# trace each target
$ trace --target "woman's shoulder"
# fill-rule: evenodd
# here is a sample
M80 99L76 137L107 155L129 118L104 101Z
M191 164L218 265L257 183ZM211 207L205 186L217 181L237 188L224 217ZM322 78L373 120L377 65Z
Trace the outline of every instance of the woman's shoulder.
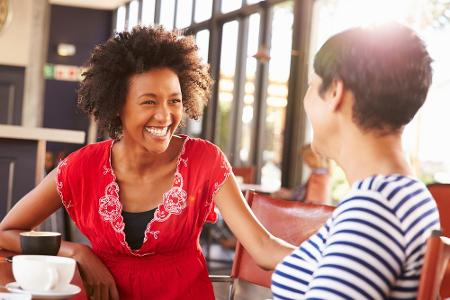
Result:
M352 209L361 209L385 216L395 216L399 222L407 221L411 217L417 217L430 209L436 209L435 203L425 184L418 179L414 177L396 174L390 175L377 175L355 182L352 186L351 190L344 199L340 202L336 211Z
M96 164L100 163L109 157L111 145L113 141L110 140L103 141L86 145L68 155L63 161L64 163L69 165L74 164Z
M196 154L196 155L203 154L207 154L211 155L214 154L221 153L221 151L219 147L213 143L207 140L199 138L194 138L184 135L180 135L181 137L186 139L186 145L185 147L191 151L189 152Z

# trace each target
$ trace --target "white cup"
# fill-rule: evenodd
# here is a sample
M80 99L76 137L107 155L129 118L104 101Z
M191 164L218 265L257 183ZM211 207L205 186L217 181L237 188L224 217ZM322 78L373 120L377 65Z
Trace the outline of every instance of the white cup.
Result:
M70 258L56 256L36 255L18 255L13 257L12 262L12 267L14 278L23 290L40 292L55 291L64 289L71 281L74 274L76 263L74 259Z

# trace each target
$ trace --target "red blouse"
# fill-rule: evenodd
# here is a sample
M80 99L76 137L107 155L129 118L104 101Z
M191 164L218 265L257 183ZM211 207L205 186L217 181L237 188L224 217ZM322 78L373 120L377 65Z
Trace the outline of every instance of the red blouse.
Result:
M206 263L199 246L199 236L205 221L215 222L217 216L214 210L213 196L227 179L231 171L230 165L218 147L204 140L183 136L184 144L179 157L172 187L164 193L162 202L158 207L153 218L147 226L143 243L140 249L132 250L128 245L125 238L121 203L119 197L119 188L111 163L111 152L113 141L109 140L89 145L71 154L59 164L57 172L57 190L68 213L81 232L90 240L93 252L104 262L114 277L121 299L214 299L213 289L208 276Z

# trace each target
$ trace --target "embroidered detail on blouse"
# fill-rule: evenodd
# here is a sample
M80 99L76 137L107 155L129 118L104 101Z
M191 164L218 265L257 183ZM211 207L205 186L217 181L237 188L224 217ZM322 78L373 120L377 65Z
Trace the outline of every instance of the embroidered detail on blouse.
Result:
M159 231L148 231L149 234L153 235L153 236L155 240L158 239L158 234L161 232ZM146 240L146 239L147 238L143 239Z
M217 192L224 183L229 176L231 172L231 167L228 162L224 159L222 159L221 168L225 170L224 174L224 178L219 182L215 182L214 185L214 189L212 195L213 197L209 200L213 200L212 199Z
M213 202L213 199L215 195L228 178L231 173L231 167L227 160L223 157L222 158L221 164L220 168L224 170L223 175L224 175L222 179L220 179L214 183L213 191L211 195L211 198L206 200L205 203L205 207L209 207L210 212L206 214L205 218L205 222L209 222L214 223L217 221L218 217L218 213L215 206Z
M154 217L147 227L144 238L144 244L148 238L148 234L151 234L156 240L158 237L159 231L154 231L156 232L150 230L154 222L163 222L167 220L171 215L180 215L187 205L187 193L183 189L183 178L181 174L178 170L178 165L177 170L175 174L173 185L170 190L163 194L163 200L162 204L158 206L157 210L155 212Z
M176 175L175 173L174 186L170 190L163 194L163 203L158 208L155 213L154 220L158 222L164 222L172 214L179 215L186 206L187 201L187 193L182 189L183 185L183 179L181 174L177 171Z
M163 200L156 210L153 218L147 225L142 246L143 247L149 236L153 237L156 241L160 232L159 230L151 230L153 222L164 222L172 215L180 215L187 205L187 193L183 189L183 178L180 172L181 165L187 168L188 158L182 158L185 152L185 146L189 139L187 136L183 143L182 149L179 155L173 182L172 187L168 191L163 194ZM145 256L153 253L145 253L141 254L137 251L133 251L126 242L126 237L124 231L125 226L121 213L122 209L122 205L119 199L119 189L111 162L113 141L110 147L109 166L103 165L103 175L112 174L112 182L105 187L105 195L99 199L99 213L104 221L109 222L115 231L122 236L121 244L127 248L132 255L139 256Z
M61 168L67 166L68 158L66 158L60 162L57 168L57 174L56 179L57 191L63 204L66 208L67 209L73 206L70 199L69 200L65 199L64 199L62 191L63 186L63 182L60 180L61 172Z
M105 195L99 199L99 213L105 222L110 222L114 230L119 233L123 233L124 225L123 218L121 214L121 204L119 200L119 188L116 182L114 181L106 186L105 191Z
M103 175L105 175L109 172L111 172L111 168L106 167L108 166L103 165L103 170L104 168Z

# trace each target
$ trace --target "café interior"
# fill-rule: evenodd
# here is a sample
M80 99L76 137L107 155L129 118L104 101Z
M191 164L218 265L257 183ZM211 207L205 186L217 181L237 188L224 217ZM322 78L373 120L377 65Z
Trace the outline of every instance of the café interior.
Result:
M242 191L247 198L270 198L289 198L296 187L306 187L314 170L305 160L304 147L312 141L313 133L302 103L312 71L313 56L328 37L352 26L364 26L393 20L412 27L424 41L432 58L433 80L425 104L405 130L402 144L416 176L428 186L438 204L443 234L450 237L450 139L446 138L450 124L450 0L135 0L0 0L0 221L17 201L35 186L70 153L86 145L108 139L107 135L99 130L95 120L87 117L76 108L77 88L82 77L83 67L93 48L118 32L128 31L137 26L163 25L167 29L178 29L194 37L203 61L209 64L214 83L212 97L199 120L185 119L179 133L211 141L223 151L231 165ZM236 299L268 299L272 297L267 272L256 267L219 215L218 223L205 225L200 241L211 275L219 275L214 281L215 299L228 299L230 291ZM329 161L327 165L327 187L322 189L323 200L316 204L334 208L350 188L345 175L336 163ZM88 244L88 240L79 232L62 207L39 226L39 230L61 232L63 239ZM450 299L450 265L438 275L442 282L436 283L434 289L440 289L441 297ZM277 232L276 221L285 216L274 209L272 215L260 218L264 226ZM319 214L327 217L330 212L321 210Z

